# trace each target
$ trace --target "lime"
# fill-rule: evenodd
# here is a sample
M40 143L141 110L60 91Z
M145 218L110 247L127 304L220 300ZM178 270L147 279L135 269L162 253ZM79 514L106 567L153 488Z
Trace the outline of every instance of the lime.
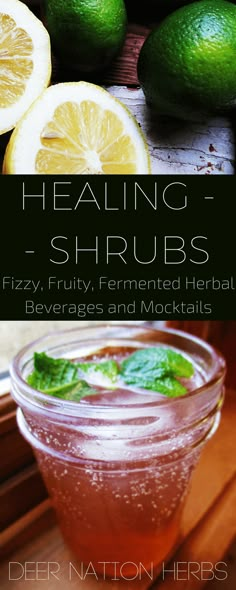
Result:
M185 119L198 119L203 116L228 110L234 106L236 101L236 6L225 0L201 0L177 10L164 19L160 25L150 33L141 50L138 63L138 72L139 80L148 101L161 113Z
M98 71L105 68L119 51L125 39L127 15L123 0L47 0L45 4L45 15L47 27L51 38L53 49L62 62L66 63L68 67L85 72Z

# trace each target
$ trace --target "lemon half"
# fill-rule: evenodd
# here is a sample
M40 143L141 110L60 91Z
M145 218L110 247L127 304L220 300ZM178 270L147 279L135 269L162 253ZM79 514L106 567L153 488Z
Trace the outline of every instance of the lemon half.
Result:
M150 159L145 139L137 122L127 108L107 91L100 87L90 83L79 82L57 84L45 90L29 109L17 126L12 135L6 151L3 171L7 174L150 174Z
M49 36L44 26L24 4L18 0L0 0L0 134L10 130L14 127L20 118L39 95L49 84L51 73L51 60L50 41Z

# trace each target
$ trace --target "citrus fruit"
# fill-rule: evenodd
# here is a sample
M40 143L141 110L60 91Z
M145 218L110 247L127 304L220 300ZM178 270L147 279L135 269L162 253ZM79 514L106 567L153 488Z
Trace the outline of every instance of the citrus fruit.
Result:
M0 0L0 134L12 129L20 118L32 103L49 83L51 74L51 64L50 43L49 36L44 26L24 4L18 0Z
M3 171L8 174L145 174L150 172L150 163L148 151L139 125L123 104L101 87L85 82L76 83L62 83L48 88L33 104L16 127L10 139L5 155Z
M150 33L141 50L138 63L138 72L139 80L148 101L161 113L187 119L198 119L203 116L224 111L233 107L236 101L236 6L225 0L202 0L181 8L171 14L154 30Z
M47 0L45 12L47 27L52 41L53 49L62 62L66 63L68 67L88 72L101 70L105 68L119 51L124 41L126 29L126 10L123 0Z

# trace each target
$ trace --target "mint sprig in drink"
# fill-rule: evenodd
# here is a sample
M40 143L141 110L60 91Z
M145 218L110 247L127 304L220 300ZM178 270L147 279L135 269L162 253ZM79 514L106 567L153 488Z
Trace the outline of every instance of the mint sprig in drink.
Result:
M88 328L52 334L27 347L14 359L11 370L13 394L20 407L18 411L18 423L22 433L33 447L65 539L75 555L85 566L91 563L98 575L104 576L104 564L106 577L114 577L114 563L117 577L134 577L140 562L145 570L155 574L173 550L178 538L182 514L192 472L205 442L215 430L219 420L225 367L224 359L211 347L201 340L177 331L160 331L135 325L117 326L93 326L92 321Z

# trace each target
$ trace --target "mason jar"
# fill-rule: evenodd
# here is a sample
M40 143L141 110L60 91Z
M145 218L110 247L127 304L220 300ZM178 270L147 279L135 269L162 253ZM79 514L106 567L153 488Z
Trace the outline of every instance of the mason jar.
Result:
M18 405L17 418L20 432L32 446L64 538L77 560L85 566L91 563L98 576L114 578L114 567L116 578L134 579L138 571L154 576L174 550L180 534L182 513L192 474L204 446L218 426L223 397L223 385L225 373L225 362L221 355L205 341L183 332L170 329L161 330L136 324L114 325L94 325L91 321L88 327L52 333L26 346L14 359L11 366L12 394ZM26 383L26 378L33 369L33 352L44 352L55 358L81 359L92 358L121 358L136 349L159 346L173 347L192 361L195 371L190 388L186 395L172 398L132 386L101 390L101 394L84 398L79 402L64 400L39 392Z

